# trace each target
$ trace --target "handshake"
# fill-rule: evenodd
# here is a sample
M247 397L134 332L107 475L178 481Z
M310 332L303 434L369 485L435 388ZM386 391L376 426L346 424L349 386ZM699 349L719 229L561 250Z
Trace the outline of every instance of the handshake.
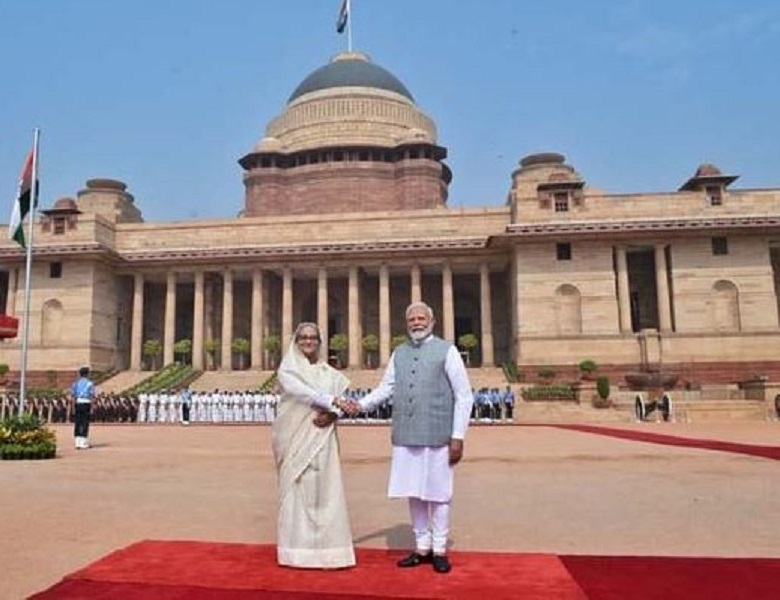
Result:
M357 416L362 410L360 404L356 401L351 399L347 399L342 397L343 398L334 398L333 403L332 401L333 406L339 409L347 415L351 417Z

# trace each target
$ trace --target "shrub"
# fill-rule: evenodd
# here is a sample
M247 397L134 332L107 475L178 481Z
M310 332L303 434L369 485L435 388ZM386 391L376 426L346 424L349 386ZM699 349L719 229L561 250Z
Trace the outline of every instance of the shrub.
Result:
M518 369L517 364L513 361L505 361L502 366L503 371L506 379L508 383L515 383L519 382L521 378Z
M175 342L173 347L174 355L181 356L184 362L188 362L189 357L192 353L192 341L189 339L182 339L176 342Z
M56 453L56 438L53 431L44 427L39 418L31 414L24 414L3 420L0 430L0 459L7 460L36 459L53 458Z
M231 351L239 356L239 369L242 370L245 368L245 363L246 357L251 351L251 344L249 340L245 338L236 338L231 345Z
M556 372L554 368L550 366L541 366L537 372L540 379L547 380L551 380L555 378Z
M602 375L598 377L596 383L596 387L599 398L605 400L609 398L610 394L610 382L607 376Z
M363 338L362 343L363 349L368 352L376 352L379 348L379 341L378 337L374 334L366 334Z
M142 354L149 359L152 370L156 370L159 357L163 350L162 343L156 339L149 339L144 342L142 348Z
M479 341L476 335L472 333L467 333L462 335L458 339L458 346L462 349L469 352L478 346Z
M366 355L367 366L370 368L374 367L372 358L379 348L379 338L374 333L369 333L364 336L362 340L362 347Z
M334 335L330 338L329 345L330 349L336 352L342 352L347 350L349 343L348 336L343 333L339 333Z
M578 365L580 372L584 374L593 374L598 368L597 363L591 359L583 359Z
M538 385L522 390L522 398L527 401L536 401L559 400L569 401L577 400L577 391L570 385Z

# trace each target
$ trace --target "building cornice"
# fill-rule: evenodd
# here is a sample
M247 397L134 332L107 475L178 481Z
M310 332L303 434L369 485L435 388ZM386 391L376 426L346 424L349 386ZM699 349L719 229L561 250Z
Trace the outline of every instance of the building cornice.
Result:
M532 223L517 223L508 225L504 234L498 237L548 238L601 236L605 234L616 237L668 234L679 232L687 235L698 232L709 233L726 233L743 232L780 231L780 215L762 215L760 216L742 216L695 218L591 221L579 221Z
M421 240L404 240L360 242L340 242L300 244L227 246L206 248L171 248L117 252L98 243L47 245L34 248L33 253L34 258L79 257L99 257L119 264L130 265L157 264L171 262L190 264L208 262L247 262L255 260L303 259L329 257L339 258L345 255L390 256L422 256L449 253L467 253L486 248L488 240L487 236L439 238ZM15 262L24 260L24 252L17 247L8 246L0 249L0 259Z
M226 261L235 262L244 262L259 259L300 259L330 257L340 257L344 255L399 255L408 256L411 252L418 256L448 252L469 252L486 248L488 239L485 235L474 237L446 238L422 240L406 240L359 242L344 242L276 245L261 245L197 249L188 248L127 252L120 254L121 261L130 264L151 264L171 261L202 262Z

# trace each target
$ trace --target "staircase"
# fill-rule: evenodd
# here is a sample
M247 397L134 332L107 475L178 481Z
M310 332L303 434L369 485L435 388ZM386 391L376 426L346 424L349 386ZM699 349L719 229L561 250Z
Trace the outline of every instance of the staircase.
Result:
M256 390L269 377L273 374L273 371L247 370L241 371L206 371L197 379L190 384L190 389L194 391L202 391L207 392L217 389L225 391L235 391Z
M507 384L506 379L501 368L493 367L485 367L481 368L468 368L468 374L472 389L479 389L483 387L504 389ZM376 388L384 374L384 368L374 369L355 369L349 368L342 371L345 376L350 380L350 389L371 389Z
M109 379L100 383L96 386L99 392L104 393L119 393L132 387L142 381L154 375L157 371L121 371Z

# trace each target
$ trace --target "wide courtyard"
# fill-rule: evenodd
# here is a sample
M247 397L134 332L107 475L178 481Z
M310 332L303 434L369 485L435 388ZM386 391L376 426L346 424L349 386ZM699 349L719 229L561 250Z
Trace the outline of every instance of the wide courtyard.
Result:
M681 556L780 557L780 463L774 460L733 453L639 442L557 428L553 426L479 426L470 428L463 463L457 467L451 539L453 550L495 550L528 553ZM0 598L17 600L46 587L67 574L119 548L144 539L200 540L270 544L275 543L276 479L268 425L194 426L92 425L90 451L73 450L71 426L55 426L60 447L55 461L0 461ZM402 549L411 547L412 539L405 502L386 498L390 446L388 427L348 425L340 427L341 452L355 544L362 547ZM696 438L780 446L780 424L755 422L623 424L619 427Z

